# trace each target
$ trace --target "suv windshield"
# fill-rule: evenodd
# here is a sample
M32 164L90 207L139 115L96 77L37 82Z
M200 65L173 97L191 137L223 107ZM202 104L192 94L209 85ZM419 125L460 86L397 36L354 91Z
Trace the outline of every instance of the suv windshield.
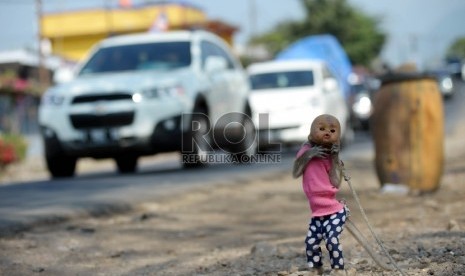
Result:
M288 71L284 72L278 72L259 74L255 74L250 76L252 90L269 89L274 89L296 87L306 86L310 86L314 85L314 77L312 71Z
M149 70L157 69L160 70L167 70L189 66L191 62L190 42L171 42L155 43L137 44L108 47L99 49L81 69L79 75L84 75L98 73L126 71Z

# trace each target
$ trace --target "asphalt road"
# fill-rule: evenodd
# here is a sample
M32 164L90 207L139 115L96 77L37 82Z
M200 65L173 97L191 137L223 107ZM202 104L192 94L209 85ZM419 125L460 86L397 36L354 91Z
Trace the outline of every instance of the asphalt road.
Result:
M75 178L54 180L36 181L0 186L0 232L19 230L34 224L64 220L77 215L99 215L128 210L141 202L155 200L157 196L176 191L182 188L221 183L225 184L240 181L281 170L288 170L292 160L291 155L283 154L281 163L270 164L238 165L217 164L196 170L183 170L180 165L179 158L175 155L169 155L165 158L152 164L141 166L138 173L125 175L120 175L109 169L103 169L102 172L82 173Z
M26 229L36 224L63 221L78 216L91 215L95 216L127 211L144 202L151 201L156 201L158 196L162 196L166 193L176 192L180 189L202 185L207 185L235 183L266 176L272 177L272 175L284 171L290 171L296 149L283 149L276 162L267 162L247 165L216 164L197 170L183 170L180 165L179 156L174 154L152 163L141 166L137 174L119 175L112 169L103 169L99 172L85 173L78 174L75 178L67 179L34 181L0 186L0 236ZM373 158L373 145L370 136L367 132L358 132L353 143L342 150L341 156L344 161L350 162L351 160ZM462 119L465 112L463 108L465 101L465 85L459 84L456 95L452 99L445 101L446 125L446 133L453 131L454 125Z

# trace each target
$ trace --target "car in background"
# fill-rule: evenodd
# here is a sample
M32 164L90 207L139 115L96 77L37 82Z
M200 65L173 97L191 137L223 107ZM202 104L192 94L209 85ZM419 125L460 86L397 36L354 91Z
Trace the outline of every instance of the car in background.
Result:
M47 167L52 177L69 177L74 175L78 158L113 158L120 173L135 172L139 157L158 153L178 151L183 153L182 163L186 167L200 166L205 163L206 153L213 145L213 135L223 134L230 121L224 114L238 114L235 119L243 120L242 116L250 114L248 104L249 83L246 72L239 61L235 58L227 44L220 37L205 31L198 30L124 35L105 39L93 48L89 56L77 68L71 81L58 84L47 90L43 96L39 108L39 122L44 143L44 150ZM249 154L242 142L224 145L234 154ZM227 132L242 137L238 131L230 127ZM216 145L228 142L216 139ZM186 155L193 158L185 159Z
M350 116L352 125L355 129L364 131L369 130L370 126L371 117L373 113L373 101L375 93L379 89L381 85L381 81L372 75L358 74L353 73L350 79L351 86L350 84L351 89L348 102L349 102Z
M365 130L369 130L370 119L373 112L372 94L368 87L363 83L356 84L351 84L351 92L349 97L349 101L350 113L351 122L355 129Z
M462 59L458 57L450 56L445 59L445 69L442 69L448 71L453 78L459 80L465 80L464 75L465 77L465 63Z
M458 81L450 71L446 69L438 69L434 70L431 70L426 72L426 73L435 77L437 81L439 90L444 98L447 99L452 98L455 93L455 86L453 82Z
M342 92L334 75L324 61L307 59L303 60L287 60L271 61L251 64L247 69L251 83L250 104L252 111L252 118L260 134L259 146L265 148L268 144L300 144L307 140L311 123L317 116L325 113L333 115L340 121L343 141L349 141L353 132L350 125L348 108Z

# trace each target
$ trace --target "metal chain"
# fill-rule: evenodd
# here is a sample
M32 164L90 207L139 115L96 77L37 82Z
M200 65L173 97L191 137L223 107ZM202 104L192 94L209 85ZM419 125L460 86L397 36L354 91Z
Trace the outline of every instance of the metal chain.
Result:
M396 269L402 276L406 276L406 275L402 270L396 263L395 261L385 248L382 242L375 233L370 223L369 222L364 210L361 204L357 194L350 181L350 176L349 176L345 173L345 169L343 169L342 173L345 181L347 182L352 192L354 198L356 202L369 229L372 235L378 244L382 249L385 255L388 257L392 264Z

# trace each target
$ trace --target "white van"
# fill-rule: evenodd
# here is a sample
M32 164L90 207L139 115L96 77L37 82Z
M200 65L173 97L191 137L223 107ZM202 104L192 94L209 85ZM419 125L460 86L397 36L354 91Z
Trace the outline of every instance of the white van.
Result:
M311 123L316 116L326 113L333 115L340 121L343 141L347 141L353 134L349 121L349 113L343 93L334 76L324 61L304 59L304 60L272 61L253 64L247 67L252 89L249 99L254 123L260 132L260 146L267 142L291 144L301 143L307 140Z

